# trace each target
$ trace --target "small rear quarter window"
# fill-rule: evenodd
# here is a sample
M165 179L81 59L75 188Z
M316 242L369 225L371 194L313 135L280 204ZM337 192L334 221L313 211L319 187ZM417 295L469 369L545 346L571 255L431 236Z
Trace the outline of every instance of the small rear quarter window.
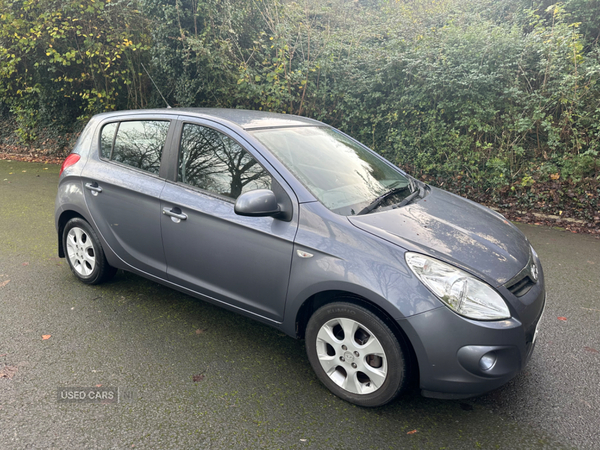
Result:
M103 158L110 159L111 157L112 148L114 141L115 133L118 127L118 123L109 123L102 128L101 136L100 155Z

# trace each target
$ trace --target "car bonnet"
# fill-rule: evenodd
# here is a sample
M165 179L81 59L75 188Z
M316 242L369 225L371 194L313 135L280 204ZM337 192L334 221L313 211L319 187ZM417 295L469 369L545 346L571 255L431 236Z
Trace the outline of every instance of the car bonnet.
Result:
M503 217L489 209L463 198L436 188L431 188L429 195L415 203L399 208L357 216L351 216L347 219L356 227L394 243L408 250L424 253L446 261L469 271L497 285L503 284L520 271L528 262L530 255L530 246L523 234Z

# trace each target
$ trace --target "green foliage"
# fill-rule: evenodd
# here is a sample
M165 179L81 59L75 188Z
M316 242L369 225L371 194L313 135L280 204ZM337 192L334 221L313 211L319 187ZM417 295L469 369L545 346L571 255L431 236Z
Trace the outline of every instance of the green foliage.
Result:
M481 191L496 201L509 195L533 202L540 194L533 194L544 183L582 183L599 178L600 135L600 21L598 0L539 1L451 0L377 1L307 0L0 0L0 102L10 108L18 123L18 134L24 142L34 138L40 126L50 122L66 128L77 119L102 110L149 106L164 106L163 95L172 106L211 106L247 108L306 115L337 126L406 169L468 196ZM540 202L562 204L564 198L555 193ZM140 65L144 62L159 89L158 93Z
M591 47L595 45L600 37L600 0L568 0L564 2L564 9L567 14L569 14L569 21L572 23L580 23L580 30L583 39L586 44Z
M32 140L36 126L51 124L67 126L80 116L87 117L95 113L120 107L143 105L143 85L138 74L139 54L149 50L149 41L143 30L144 20L131 4L120 0L72 0L68 1L48 0L0 0L0 95L16 116L19 127L17 132L24 141Z

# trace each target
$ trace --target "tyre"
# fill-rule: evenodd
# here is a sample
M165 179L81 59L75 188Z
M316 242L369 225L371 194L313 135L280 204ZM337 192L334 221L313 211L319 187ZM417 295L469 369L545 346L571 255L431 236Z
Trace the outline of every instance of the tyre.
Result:
M316 311L309 320L306 331L306 346L308 358L318 378L335 395L349 402L360 406L371 407L381 406L391 401L402 391L406 384L406 358L401 346L391 329L376 315L365 308L351 303L338 302L325 305Z
M72 271L79 280L87 284L98 284L108 280L116 273L116 269L109 265L106 259L101 245L96 233L86 221L80 218L74 218L68 221L63 231L63 245L68 263Z

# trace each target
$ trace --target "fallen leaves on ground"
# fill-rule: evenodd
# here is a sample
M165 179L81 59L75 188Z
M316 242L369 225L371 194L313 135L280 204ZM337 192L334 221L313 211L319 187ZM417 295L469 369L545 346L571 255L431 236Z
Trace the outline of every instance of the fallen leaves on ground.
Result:
M586 347L588 346L584 347L584 351L585 350L592 353L600 353L599 351L591 347Z
M7 146L2 146L2 151L0 151L0 159L13 160L13 161L32 162L52 164L62 164L65 156L49 156L45 155L40 152L24 151L15 147L13 148L7 148Z
M204 377L204 373L199 373L201 374L194 375L193 378L193 382L198 382L203 380L205 376Z
M42 335L42 340L47 340L51 338L51 335Z
M530 213L526 213L524 214L514 209L507 209L501 208L497 210L508 219L514 222L539 225L550 227L559 227L572 233L581 234L590 234L600 238L600 224L599 220L594 223L590 222L586 223L570 222L565 219L556 219L550 216L540 218ZM489 204L486 206L495 206Z
M2 288L6 286L10 281L11 280L6 280L2 282L0 282L0 288Z
M417 433L417 430L415 429L406 433L408 434L406 435L411 435Z
M558 320L565 321L567 321L567 319L568 318L564 317L560 316L562 317L558 317Z
M0 370L0 378L5 378L12 379L17 372L19 368L12 366L4 366L4 368Z
M198 334L203 334L207 329L208 328L204 328L202 329L198 329L194 332L196 332L196 334L200 335Z

